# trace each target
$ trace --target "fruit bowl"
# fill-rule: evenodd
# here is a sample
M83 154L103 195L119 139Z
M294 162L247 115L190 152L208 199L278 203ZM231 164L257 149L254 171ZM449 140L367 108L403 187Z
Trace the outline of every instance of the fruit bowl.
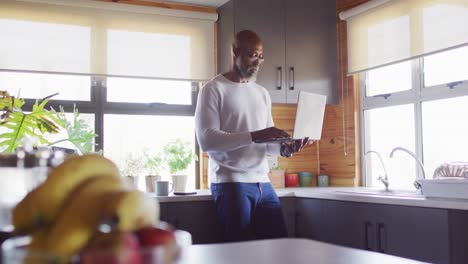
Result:
M192 239L190 233L182 230L175 230L173 233L175 237L175 243L156 246L134 248L133 246L126 246L117 250L85 250L87 254L81 254L73 257L69 262L75 264L99 264L103 263L116 264L171 264L176 263L185 253L187 249L192 243ZM44 252L33 252L26 250L26 246L30 241L30 237L22 237L12 238L4 242L2 246L1 259L3 264L20 264L27 263L56 264L57 260L54 255Z

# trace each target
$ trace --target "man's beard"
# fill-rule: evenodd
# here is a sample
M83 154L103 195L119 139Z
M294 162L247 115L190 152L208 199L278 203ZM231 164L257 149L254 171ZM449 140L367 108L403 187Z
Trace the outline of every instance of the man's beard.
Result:
M248 67L250 68L242 69L238 69L238 71L242 78L251 81L255 81L257 77L258 71L259 73L259 68L257 67Z

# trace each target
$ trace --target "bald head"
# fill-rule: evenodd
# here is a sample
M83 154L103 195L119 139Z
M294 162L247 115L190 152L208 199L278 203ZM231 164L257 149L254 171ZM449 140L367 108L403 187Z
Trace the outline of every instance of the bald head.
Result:
M232 46L233 66L234 71L244 80L254 80L259 70L259 66L263 61L263 47L262 42L260 38L255 32L248 30L244 30L239 32L235 35L235 39Z
M262 42L260 38L255 32L248 30L244 30L239 32L235 35L235 39L233 45L233 49L244 49L253 46L262 45Z

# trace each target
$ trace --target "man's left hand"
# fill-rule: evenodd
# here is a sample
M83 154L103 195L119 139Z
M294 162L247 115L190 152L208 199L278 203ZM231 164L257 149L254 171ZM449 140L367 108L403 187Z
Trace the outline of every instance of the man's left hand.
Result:
M307 137L303 139L286 141L281 143L280 152L281 156L284 157L290 157L295 153L299 152L304 146L312 144L315 141L309 139L308 137Z

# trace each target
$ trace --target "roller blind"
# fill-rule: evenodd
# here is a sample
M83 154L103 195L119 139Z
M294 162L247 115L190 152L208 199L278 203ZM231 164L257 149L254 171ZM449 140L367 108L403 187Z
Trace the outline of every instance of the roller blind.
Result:
M351 74L439 52L468 45L468 0L372 0L362 5L340 14L340 18L347 20L348 54L348 72Z
M88 0L2 0L0 4L0 70L113 76L191 80L207 80L214 76L214 22L217 18L216 14L129 5Z

